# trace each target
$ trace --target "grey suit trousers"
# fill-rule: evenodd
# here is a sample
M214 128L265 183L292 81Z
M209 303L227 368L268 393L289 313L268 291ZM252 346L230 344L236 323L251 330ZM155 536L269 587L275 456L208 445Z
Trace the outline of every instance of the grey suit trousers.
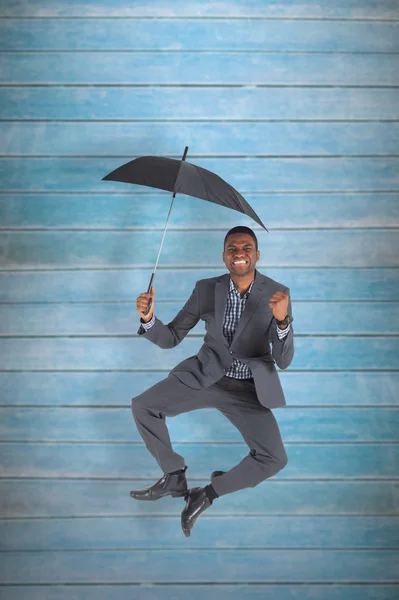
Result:
M240 432L250 451L243 459L224 474L210 479L215 492L220 496L249 487L254 487L264 480L273 476L287 464L288 460L276 419L270 409L261 405L257 397L253 379L241 380L225 376L207 388L198 390L190 387L178 379L175 374L170 375L131 400L133 416L138 430L147 448L165 474L185 467L184 457L174 452L164 417L171 417L194 410L213 407L220 411ZM225 470L225 465L221 465L218 470Z

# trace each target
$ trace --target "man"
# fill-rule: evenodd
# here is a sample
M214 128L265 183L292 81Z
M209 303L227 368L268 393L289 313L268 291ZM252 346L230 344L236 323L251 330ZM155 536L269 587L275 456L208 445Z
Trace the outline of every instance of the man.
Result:
M163 349L176 347L201 318L206 324L204 343L197 354L182 361L165 378L132 400L133 418L148 450L154 457L164 473L163 477L149 488L130 491L134 499L155 500L167 495L174 497L184 496L186 503L181 516L181 523L184 534L188 537L198 517L220 496L248 487L254 487L284 468L288 461L277 423L271 409L286 405L275 363L282 369L289 367L294 354L291 301L288 288L256 271L256 264L260 257L256 235L249 227L239 226L230 230L225 237L222 257L229 273L221 276L197 281L191 296L179 313L167 326L154 315L154 288L148 293L142 293L137 299L137 309L141 318L140 334ZM187 467L182 456L173 451L164 417L169 417L197 409L215 407L236 426L250 449L250 453L238 464L228 471L214 471L209 486L188 488L185 473ZM152 303L148 315L144 315L151 297Z

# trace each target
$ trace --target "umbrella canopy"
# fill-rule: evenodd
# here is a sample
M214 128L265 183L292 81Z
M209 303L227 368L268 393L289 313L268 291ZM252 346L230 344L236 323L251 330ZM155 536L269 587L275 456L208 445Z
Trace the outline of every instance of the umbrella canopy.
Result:
M177 193L185 194L236 210L249 216L262 227L268 231L253 209L238 191L217 175L210 171L183 160L172 159L164 157L150 156L144 156L133 160L121 166L107 175L102 179L142 185Z

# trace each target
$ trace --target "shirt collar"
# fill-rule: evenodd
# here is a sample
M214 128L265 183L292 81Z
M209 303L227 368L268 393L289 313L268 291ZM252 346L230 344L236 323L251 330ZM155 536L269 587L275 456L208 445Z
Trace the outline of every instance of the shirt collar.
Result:
M242 296L241 295L238 291L231 277L230 275L229 284L229 293L233 291L238 295ZM248 296L251 291L254 281L254 279L251 283L249 288L243 297Z

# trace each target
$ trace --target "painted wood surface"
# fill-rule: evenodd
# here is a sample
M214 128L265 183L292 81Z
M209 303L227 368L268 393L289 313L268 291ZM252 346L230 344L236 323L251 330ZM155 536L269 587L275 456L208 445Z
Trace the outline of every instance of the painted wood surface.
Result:
M388 52L397 52L399 48L399 24L390 22L374 22L294 21L232 20L224 18L211 20L187 19L182 20L168 19L138 19L132 20L108 19L85 19L73 20L60 18L49 29L47 19L7 19L0 22L0 51L31 50L110 50L143 50L178 51L225 50L282 51Z
M272 3L267 3L262 0L230 0L227 6L225 0L216 0L212 3L195 0L188 2L184 0L176 0L172 3L168 0L154 0L149 4L143 0L132 3L128 0L120 0L117 4L110 0L61 0L55 4L52 0L33 0L27 4L24 0L2 0L2 16L26 16L35 17L50 16L91 17L100 16L141 17L145 16L150 18L159 17L233 17L304 18L309 17L319 19L339 18L348 19L398 19L399 8L397 0L385 0L377 2L373 0L337 0L333 4L328 0L278 0Z
M147 340L142 340L139 335L131 336L98 336L90 338L85 336L41 337L0 337L0 349L3 370L78 370L106 370L157 369L160 365L169 370L187 357L196 355L203 343L203 335L188 337L176 347L168 350L154 346ZM397 370L398 364L399 341L398 336L365 336L351 334L347 336L322 336L296 337L296 351L291 364L292 369L333 370Z
M396 153L399 145L399 123L254 123L250 122L230 123L192 123L182 124L177 127L175 123L92 123L61 124L0 123L1 149L3 154L9 156L18 155L54 155L61 156L83 155L100 156L109 155L110 149L103 141L113 138L113 147L118 149L119 155L128 155L131 149L138 148L143 155L152 154L156 150L158 154L170 156L176 153L176 148L184 147L185 143L195 147L195 155L247 156L251 154L266 156L331 156L341 154L348 156L392 155Z
M89 336L108 335L133 335L137 333L138 322L135 301L122 304L109 303L83 304L78 303L34 304L17 304L0 305L0 336L40 336L81 335ZM399 335L399 303L365 302L336 303L318 302L298 302L295 319L299 321L299 326L295 328L295 335L347 335L352 332L358 335L373 334ZM165 324L171 323L185 303L176 302L155 302L156 316ZM204 319L189 331L188 336L200 335L204 336L206 331ZM320 315L316 323L311 313ZM359 325L354 326L356 319L360 321Z
M132 230L139 231L164 229L171 202L171 195L136 192L128 194L69 194L40 192L36 194L22 193L18 194L6 193L0 195L0 229L47 229ZM352 229L361 228L391 227L399 225L399 193L366 193L325 193L303 194L297 193L247 194L246 198L257 214L263 214L269 228L278 229L291 226L294 220L298 227L314 230L323 227ZM182 197L176 196L168 225L168 231L183 230L191 227L195 215L197 230L220 230L219 222L223 222L225 228L249 223L249 218L240 212L228 210L224 206L214 205L188 196ZM264 248L269 252L270 243L260 227L256 226L254 230L262 247L261 256L263 261ZM353 271L351 278L360 276L357 271ZM345 277L344 271L340 271L340 278ZM267 273L274 273L271 266ZM136 272L138 279L141 272ZM263 237L266 243L263 247Z
M287 516L296 517L328 517L348 516L356 522L357 517L372 517L376 521L382 516L399 516L399 486L397 480L347 477L322 480L309 477L277 477L261 483L255 488L240 490L234 494L226 495L224 504L213 503L212 515L226 519L231 516L243 517L250 515L274 516L283 519ZM72 518L161 516L174 518L180 515L181 503L170 497L165 497L160 502L132 503L129 490L144 488L154 480L150 477L106 478L47 477L3 478L0 490L0 498L3 509L3 516L8 519L23 519L25 523L34 518ZM207 485L209 476L200 476L188 467L187 474L190 485ZM265 542L268 533L262 530ZM301 531L299 519L297 531Z
M334 157L247 158L198 158L193 162L197 165L217 173L234 187L246 194L256 192L318 192L391 192L399 189L399 157ZM132 193L139 189L142 191L142 186L109 181L100 181L103 177L121 165L138 156L138 147L135 155L116 158L95 157L91 158L47 157L8 157L0 158L0 175L4 191L9 192L93 192L105 194L104 185L109 192L125 192ZM111 140L103 140L103 145L108 146L108 153L114 148L117 153L117 145ZM201 200L192 198L193 207ZM181 147L176 145L176 152L181 153Z
M168 375L168 370L139 370L133 368L123 371L51 371L14 371L0 372L1 402L2 407L23 406L39 406L129 407L131 399L157 383ZM397 392L399 380L398 371L382 370L327 371L310 369L288 369L279 371L279 377L282 383L287 401L287 406L280 413L280 419L295 407L312 408L305 414L310 415L318 406L343 408L356 407L396 407L399 399Z
M87 585L67 585L43 586L39 584L32 586L23 586L19 585L5 586L0 590L0 600L69 600L72 594L75 600L105 600L111 596L116 600L124 600L128 596L140 595L140 600L162 600L166 597L175 600L184 600L189 595L194 600L201 600L206 595L211 598L208 584L169 584L165 586L142 583L112 585L103 584ZM332 586L314 583L316 584L301 584L301 591L307 598L329 600L396 600L397 594L397 588L388 584L368 585L357 584ZM244 597L253 600L263 600L266 587L269 600L290 600L296 592L297 585L293 584L233 585L212 583L212 590L213 598L220 600L240 600Z
M355 550L271 549L230 550L207 548L201 555L197 549L181 549L172 551L163 549L151 550L141 549L134 550L86 550L82 561L82 552L77 550L68 551L22 552L8 551L4 556L0 566L0 575L4 583L41 583L58 584L66 582L75 583L89 583L94 580L99 583L123 583L134 582L175 583L177 575L182 583L205 582L229 583L233 578L237 583L258 582L260 576L265 583L304 581L310 583L325 583L337 580L353 583L374 581L384 583L397 577L397 552L390 550ZM176 570L172 565L180 565Z
M230 120L253 120L260 122L267 120L321 121L325 123L336 120L342 120L348 123L360 120L397 120L399 115L399 89L394 87L323 87L245 86L185 87L163 86L112 87L104 85L68 87L54 85L39 87L0 87L0 101L2 114L9 122L21 119L80 121L88 125L97 119L112 122L123 120L147 120L149 124L173 119L181 124L187 120L225 121Z
M397 597L398 486L398 195L399 185L398 0L346 0L262 0L201 2L80 0L2 0L0 10L0 454L1 465L0 600L91 600L136 598L140 600L227 599L392 600ZM144 153L180 157L187 144L191 161L218 173L242 192L271 232L264 232L246 216L193 198L177 196L155 279L157 316L168 324L189 298L197 280L226 273L221 256L225 231L239 223L255 229L261 252L259 271L290 288L295 320L295 355L290 369L278 370L288 405L276 414L289 459L287 467L274 478L216 501L186 540L179 527L183 501L165 498L157 503L133 502L128 491L150 485L161 475L133 425L130 400L167 376L170 369L200 348L205 327L201 321L180 345L167 353L137 336L136 295L147 289L171 200L170 195L101 179L116 167ZM211 471L230 468L249 451L238 433L219 413L204 409L167 420L174 448L186 457L189 485L207 485Z
M125 409L103 408L58 408L43 407L0 408L0 428L1 436L4 441L31 441L122 442L129 441L141 444L141 437L131 422L130 407L130 399L125 392ZM395 442L399 425L399 409L395 408L345 408L341 406L339 410L332 408L314 408L310 416L307 408L292 408L280 412L279 425L284 440L291 442ZM222 414L211 409L203 409L192 414L186 413L170 420L168 427L173 440L179 443L187 441L210 443L234 443L242 441L241 435Z
M0 84L69 84L158 85L187 85L191 84L212 85L316 85L397 86L399 82L397 54L365 53L356 53L345 55L326 53L251 53L243 51L219 52L216 61L214 51L202 52L167 53L154 51L140 52L109 52L105 51L69 52L4 52L0 57Z
M156 480L161 476L158 464L142 443L108 442L95 443L91 442L80 443L62 442L3 442L0 446L0 456L2 464L2 477L30 477L93 478L130 479L139 475L144 478ZM286 442L289 465L275 476L282 479L290 478L309 479L373 479L380 480L396 478L399 455L398 444L374 443L328 443L298 443ZM209 478L212 471L217 469L228 470L222 465L233 466L249 453L247 446L242 442L224 444L214 443L177 443L173 444L175 451L185 456L186 465L191 465L190 477L199 478ZM127 418L132 418L127 409Z
M0 268L11 269L64 268L72 269L138 267L150 269L154 267L162 236L161 232L146 231L134 232L107 232L101 231L55 232L47 230L43 232L8 231L2 234L0 242ZM348 267L397 267L399 263L398 247L399 233L397 228L358 229L352 231L343 229L282 231L261 232L260 252L266 247L265 258L257 263L258 270L265 274L268 264L284 266L333 267L337 264ZM171 269L177 269L181 266L193 268L214 267L221 265L222 259L224 232L185 231L169 231L162 248L162 265ZM226 272L225 264L219 271L220 275ZM263 241L266 236L271 239L269 243ZM180 247L185 247L182 254Z
M295 549L299 546L305 549L320 548L333 549L338 546L344 549L366 548L380 550L394 548L398 535L399 517L304 517L300 518L283 516L269 517L255 516L217 518L212 516L206 518L200 535L193 539L191 546L199 549L219 546L220 549L267 548L280 548ZM153 530L156 529L163 540L160 546L164 549L181 549L181 541L175 532L176 514L168 518L153 516L145 519L141 516L126 518L90 518L15 520L11 519L3 522L0 528L0 550L18 551L79 550L96 550L100 545L104 550L142 548L153 544ZM134 529L136 534L132 544L131 533ZM263 533L268 530L267 538Z
M64 269L37 269L0 270L0 299L2 303L52 302L91 302L93 307L95 302L133 302L137 297L137 292L146 289L152 271L144 269L133 268L68 270ZM339 267L330 265L327 267L285 267L267 266L267 274L271 279L290 282L291 297L300 304L304 301L380 301L398 302L399 298L396 269L382 266L373 268ZM157 302L178 301L183 305L187 300L193 289L197 280L219 276L223 272L220 267L210 268L199 266L194 270L189 268L179 267L179 277L175 277L171 286L169 269L158 265L154 281L156 288ZM271 249L267 248L266 256ZM391 307L387 304L387 311Z

